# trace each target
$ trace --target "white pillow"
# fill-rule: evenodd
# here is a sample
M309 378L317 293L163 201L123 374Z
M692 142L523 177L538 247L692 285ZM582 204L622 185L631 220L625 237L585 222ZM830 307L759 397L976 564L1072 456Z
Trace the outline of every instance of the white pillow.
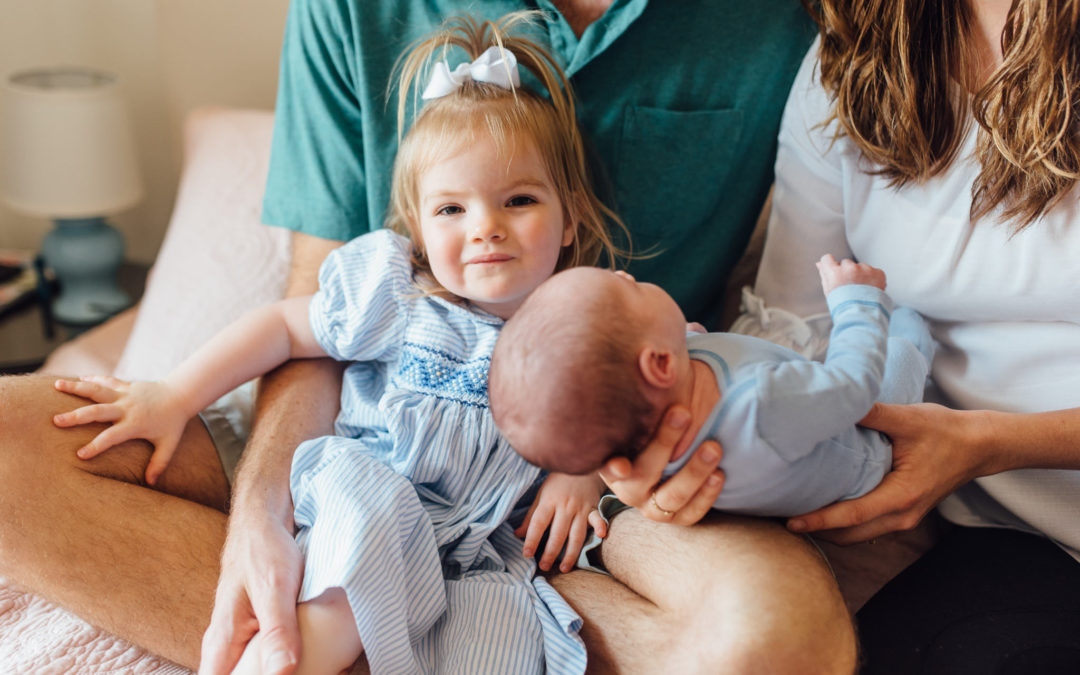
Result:
M215 333L249 309L283 297L290 256L290 231L260 223L261 203L265 185L274 117L270 111L206 108L191 112L184 125L185 163L176 202L166 236L151 273L131 335L116 368L116 376L126 379L159 379Z

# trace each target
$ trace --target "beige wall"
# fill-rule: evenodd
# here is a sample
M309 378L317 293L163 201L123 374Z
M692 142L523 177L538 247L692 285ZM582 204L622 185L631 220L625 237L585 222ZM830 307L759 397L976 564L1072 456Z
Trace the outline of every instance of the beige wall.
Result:
M288 0L0 0L0 75L25 67L44 65L85 65L114 71L122 78L132 114L146 192L141 204L109 220L125 233L129 259L151 262L161 242L173 204L180 167L180 124L187 111L207 104L267 108L273 105L277 76L277 65ZM19 215L0 203L0 247L36 248L51 225L45 220Z

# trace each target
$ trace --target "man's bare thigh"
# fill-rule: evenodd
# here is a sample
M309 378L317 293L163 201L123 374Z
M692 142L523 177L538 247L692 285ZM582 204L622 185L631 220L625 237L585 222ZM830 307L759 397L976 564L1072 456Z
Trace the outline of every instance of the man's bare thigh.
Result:
M7 476L34 475L40 472L43 462L53 469L67 468L138 485L145 485L144 472L153 448L146 441L131 441L115 446L94 459L80 460L74 453L108 425L93 424L67 429L58 428L51 421L55 414L69 411L86 404L84 399L58 392L52 387L57 376L45 375L0 377L0 465L8 468ZM228 500L229 486L209 434L198 417L189 421L173 459L155 489L224 511Z
M727 672L718 666L727 659L731 671L737 651L759 644L802 651L823 663L839 663L835 672L850 672L854 657L854 635L851 621L826 560L812 544L771 521L711 513L698 525L686 527L650 522L632 510L616 516L600 553L612 578L579 570L550 580L586 621L581 631L590 652L590 670L597 672L655 672L663 668L676 672ZM674 668L672 659L688 656L688 662ZM758 655L743 653L752 660Z

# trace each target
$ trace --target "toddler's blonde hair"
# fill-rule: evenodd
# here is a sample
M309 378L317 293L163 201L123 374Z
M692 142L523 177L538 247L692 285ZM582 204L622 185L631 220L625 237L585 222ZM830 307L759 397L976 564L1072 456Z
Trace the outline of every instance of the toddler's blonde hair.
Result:
M629 248L629 234L623 222L593 193L570 86L564 72L545 49L526 37L513 34L512 30L534 21L539 12L514 12L494 21L480 21L468 16L450 18L431 35L415 43L397 64L398 129L401 136L411 93L414 104L419 82L425 78L432 62L457 47L472 61L493 45L512 52L520 65L534 74L547 91L550 101L523 87L510 90L491 84L468 80L455 92L427 102L400 143L394 166L387 226L413 240L413 262L418 282L433 295L449 295L433 277L420 230L418 177L425 169L473 144L479 134L489 134L501 156L509 158L522 134L532 140L555 186L563 208L565 222L575 223L573 242L560 252L555 271L575 266L597 264L603 258L610 268L627 254L615 243L609 230L609 222L624 233Z

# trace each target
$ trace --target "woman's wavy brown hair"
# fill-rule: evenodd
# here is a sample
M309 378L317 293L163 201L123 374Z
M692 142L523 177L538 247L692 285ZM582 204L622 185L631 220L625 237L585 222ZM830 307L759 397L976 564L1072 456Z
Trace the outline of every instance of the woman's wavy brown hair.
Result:
M533 23L540 14L534 10L511 13L496 21L480 21L468 16L449 18L437 31L412 45L397 65L387 98L397 88L399 136L404 128L411 95L415 109L417 93L433 62L453 49L471 61L495 44L515 54L520 66L531 72L548 93L548 99L524 87L507 90L493 84L470 81L451 94L426 102L402 140L395 160L387 227L413 239L413 265L417 280L428 293L448 297L432 274L419 226L419 176L425 169L473 144L480 135L489 135L500 154L509 157L521 137L532 140L557 190L567 222L575 223L574 240L560 252L555 271L579 265L594 265L602 260L610 267L632 256L614 243L609 227L617 227L629 243L629 233L621 219L596 196L590 181L583 141L577 123L572 92L564 72L542 46L518 33L521 26Z
M973 48L976 26L967 0L818 0L806 3L821 28L821 80L835 100L831 118L894 186L923 181L943 171L958 157L972 115L980 128L976 153L981 169L973 188L971 217L974 221L1000 207L1004 219L1016 223L1016 230L1024 229L1065 197L1080 177L1080 0L1013 0L1001 40L1003 63L981 83L970 74L987 71Z

